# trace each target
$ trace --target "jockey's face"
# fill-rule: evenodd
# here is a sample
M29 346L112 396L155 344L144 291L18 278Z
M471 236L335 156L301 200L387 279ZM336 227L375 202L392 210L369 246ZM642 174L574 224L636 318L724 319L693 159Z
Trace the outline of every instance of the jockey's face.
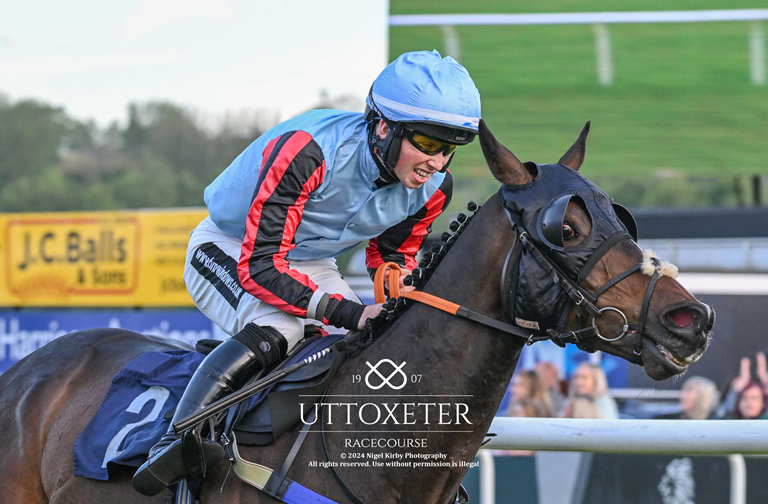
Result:
M396 165L394 171L399 180L408 188L413 189L417 189L427 182L430 176L442 169L445 164L450 160L450 156L446 156L441 152L434 155L429 155L422 152L412 145L408 139L403 138L399 157ZM378 128L378 133L381 138L385 138L388 132L388 125L383 121L379 121Z

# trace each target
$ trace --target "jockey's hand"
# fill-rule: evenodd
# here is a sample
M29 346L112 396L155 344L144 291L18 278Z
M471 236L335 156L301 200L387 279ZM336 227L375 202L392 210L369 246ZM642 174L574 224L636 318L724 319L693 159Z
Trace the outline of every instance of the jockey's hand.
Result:
M362 330L365 326L366 321L370 318L376 318L383 309L384 303L380 303L378 304L368 305L364 307L363 313L358 323L357 330Z
M405 277L412 274L412 271L401 267L401 275L399 278L399 287L401 292L407 292L415 290L415 287L411 286L406 286L403 282ZM385 288L389 290L389 272L391 268L386 268L384 275L384 284Z

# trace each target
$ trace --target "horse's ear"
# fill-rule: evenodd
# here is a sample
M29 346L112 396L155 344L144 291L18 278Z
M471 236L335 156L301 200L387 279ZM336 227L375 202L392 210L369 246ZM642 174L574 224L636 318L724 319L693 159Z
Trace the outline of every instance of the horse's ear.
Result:
M504 184L513 185L521 185L529 182L534 179L530 173L516 156L499 142L496 139L487 126L484 120L480 119L479 126L479 134L481 147L487 163L491 171L495 178Z
M578 171L583 163L585 156L586 141L590 128L591 121L588 121L582 130L577 140L560 159L557 163L567 166L576 171Z

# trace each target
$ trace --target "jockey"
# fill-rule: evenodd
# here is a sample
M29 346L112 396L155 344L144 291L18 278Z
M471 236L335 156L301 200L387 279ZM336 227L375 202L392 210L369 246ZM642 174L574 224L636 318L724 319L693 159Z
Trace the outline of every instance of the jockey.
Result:
M365 114L332 110L312 110L271 128L241 153L205 190L204 199L210 214L191 234L184 274L185 283L198 309L231 336L206 357L194 374L175 411L172 424L244 386L254 374L283 359L304 335L304 324L316 321L345 330L358 330L381 310L382 304L365 306L340 275L334 258L367 240L366 263L371 273L382 263L393 261L411 272L416 265L415 256L433 221L445 210L452 196L452 177L447 170L457 146L468 144L477 134L480 115L480 95L466 69L450 57L442 58L437 51L404 53L382 71L369 90ZM133 478L133 486L144 495L155 495L187 474L179 436L171 428L151 450L148 459ZM213 467L224 454L220 444L204 441L200 448L206 467Z

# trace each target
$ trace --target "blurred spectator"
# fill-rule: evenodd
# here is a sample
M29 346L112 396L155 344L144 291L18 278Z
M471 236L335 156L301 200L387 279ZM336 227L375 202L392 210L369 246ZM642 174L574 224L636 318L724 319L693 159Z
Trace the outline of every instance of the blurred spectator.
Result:
M547 396L544 387L535 372L521 369L516 372L512 378L495 416L509 416L509 409L512 403L527 398L533 398L542 401L546 404L550 412L554 412L547 402Z
M543 415L534 415L537 416L551 416L552 412L551 406L548 404L546 391L544 386L535 371L523 370L514 375L510 384L510 405L507 411L507 416L516 416L511 413L512 406L516 403L520 403L525 400L530 400L535 401L543 407L545 412Z
M619 415L616 403L608 394L607 380L604 372L599 366L587 363L581 363L574 372L571 381L568 399L559 415L569 418L591 418L618 419Z
M768 387L768 367L765 354L759 351L756 355L756 372L759 382L752 380L750 367L751 365L749 357L741 358L739 375L730 382L729 388L721 405L716 414L717 418L756 419L768 418L766 414L766 391Z
M751 382L738 394L738 399L737 406L734 412L734 418L739 419L768 419L768 414L766 414L766 401L763 384L755 382Z
M547 361L539 361L534 368L545 391L547 403L551 412L556 412L560 411L565 400L565 396L561 389L561 384L559 376L559 369L554 363Z
M518 401L512 402L508 410L508 416L513 417L546 417L550 416L550 411L543 402L535 399L524 398Z
M657 419L706 419L711 417L717 405L719 395L715 383L708 379L698 376L693 376L684 382L681 390L680 403L681 412L672 414L658 416Z

